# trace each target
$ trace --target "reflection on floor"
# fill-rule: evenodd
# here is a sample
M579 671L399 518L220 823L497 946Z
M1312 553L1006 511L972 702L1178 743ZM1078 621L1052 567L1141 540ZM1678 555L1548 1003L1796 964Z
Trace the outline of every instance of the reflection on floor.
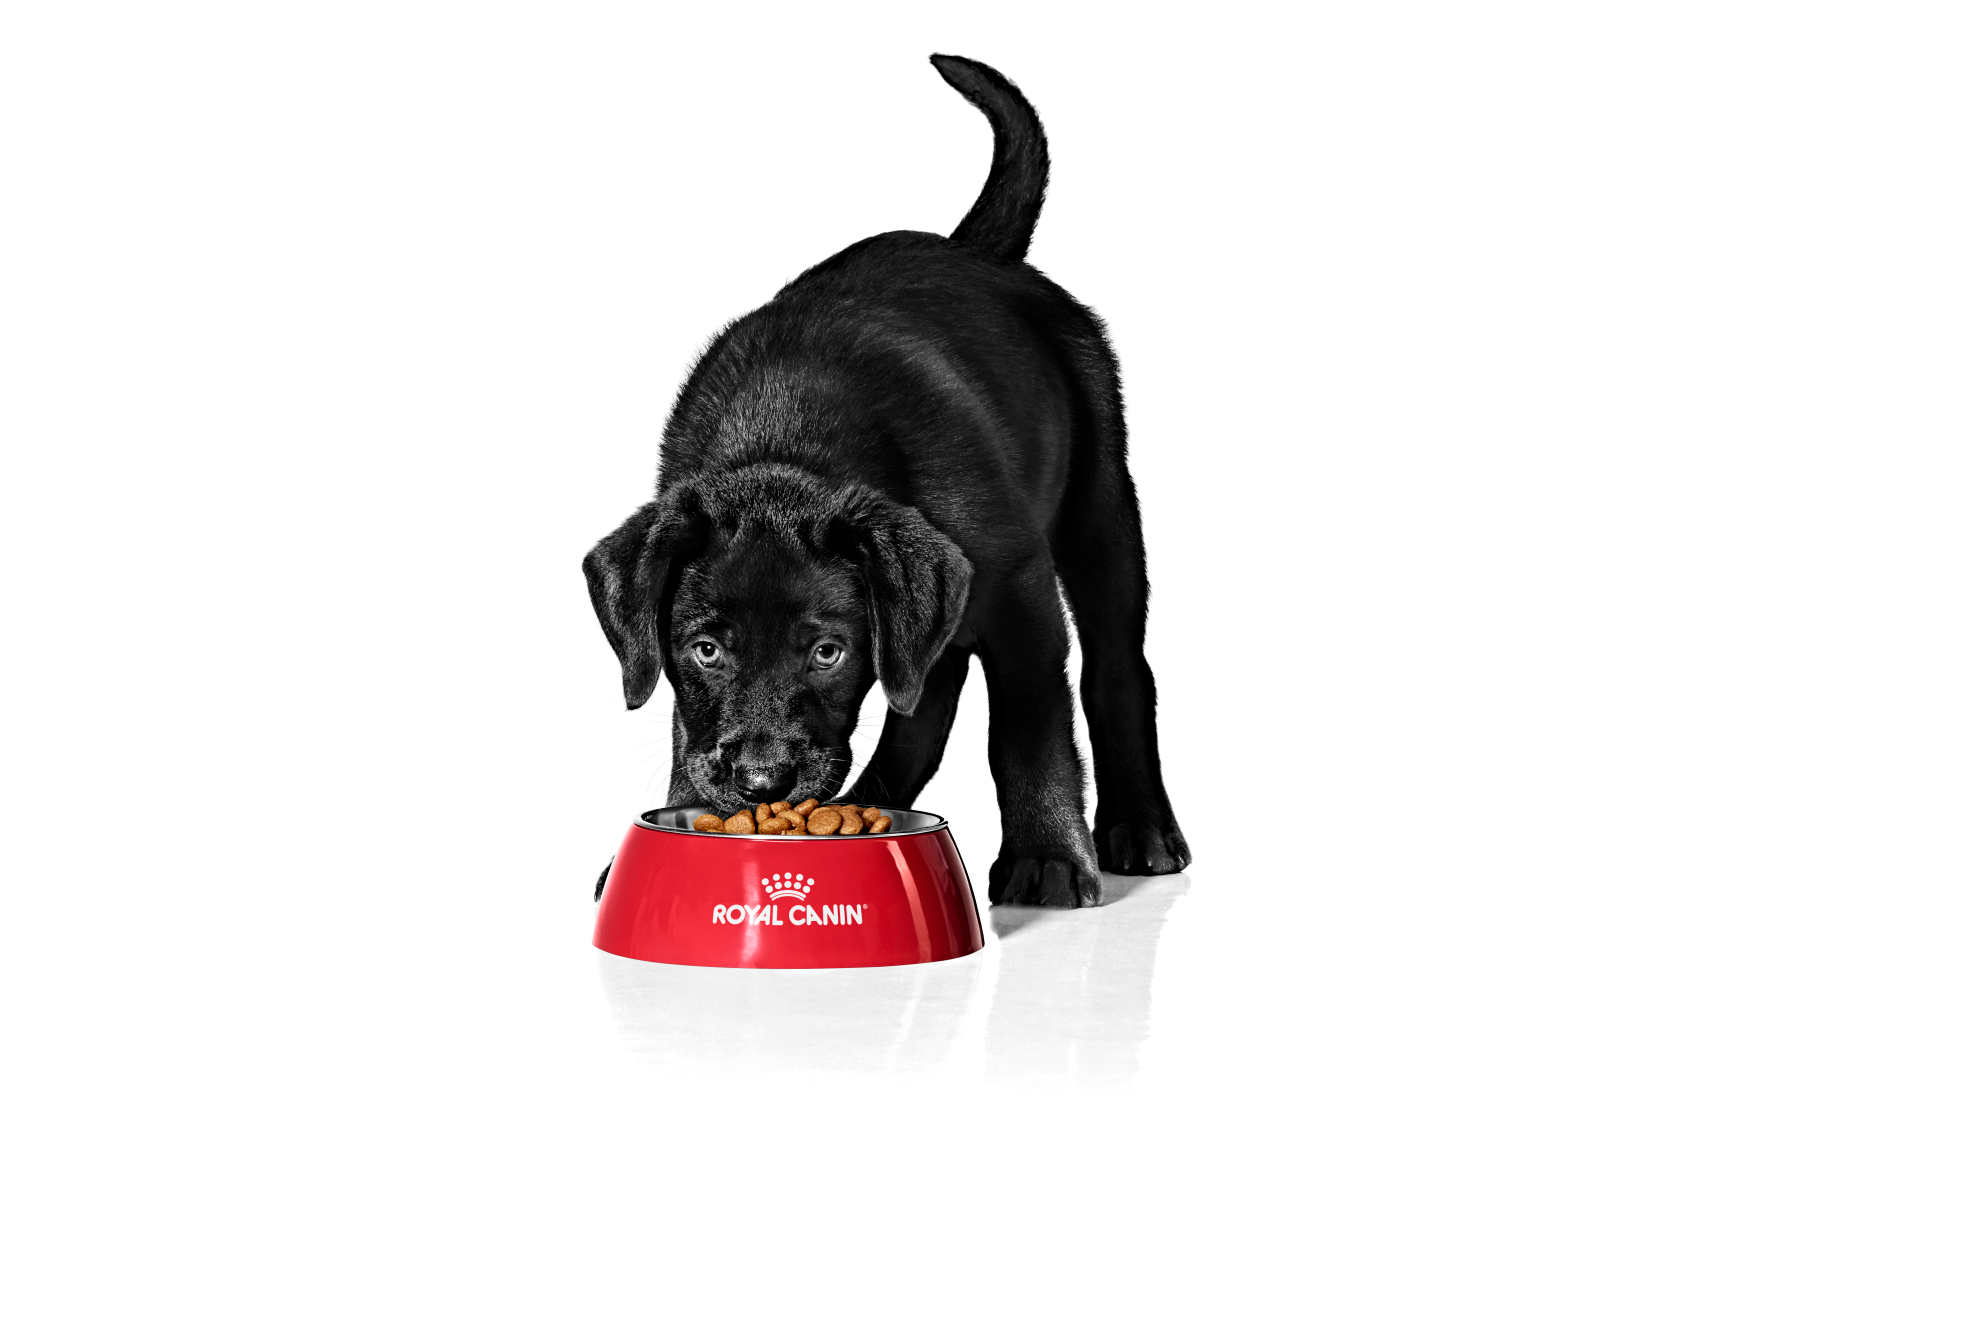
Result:
M856 1071L950 1071L992 1078L1052 1075L1097 1079L1132 1074L1150 1021L1151 987L1163 928L1190 880L1183 875L1149 878L1104 876L1105 903L1097 909L994 908L986 924L993 938L980 954L947 962L906 967L807 971L709 969L645 963L599 953L602 980L615 1020L636 1052L672 1067L748 1071L817 1068Z

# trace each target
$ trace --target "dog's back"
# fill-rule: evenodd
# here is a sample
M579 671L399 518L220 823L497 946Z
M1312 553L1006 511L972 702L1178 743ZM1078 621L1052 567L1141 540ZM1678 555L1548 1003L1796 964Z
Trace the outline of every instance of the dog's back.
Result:
M1032 107L999 73L972 61L936 55L937 70L990 118L995 138L991 172L975 204L949 237L907 230L881 234L852 245L793 279L772 301L736 321L712 342L683 386L666 430L661 462L667 480L764 461L792 464L834 479L858 480L920 508L973 551L1003 557L970 530L987 527L1047 534L1095 403L1086 393L1112 388L1112 359L1098 318L1023 260L1041 208L1049 163L1043 129Z

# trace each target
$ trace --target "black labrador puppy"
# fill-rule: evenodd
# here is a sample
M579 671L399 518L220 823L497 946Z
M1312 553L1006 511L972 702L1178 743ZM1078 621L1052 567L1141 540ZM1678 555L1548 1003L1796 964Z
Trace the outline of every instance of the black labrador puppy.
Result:
M961 57L933 56L940 74L989 118L995 134L991 174L952 236L903 231L872 236L812 268L714 339L683 386L664 432L656 494L584 559L592 603L621 664L628 708L645 704L663 672L675 690L670 805L705 804L726 815L754 802L832 797L850 770L849 742L862 698L877 677L891 707L877 749L848 798L908 807L938 768L972 655L981 659L991 704L990 755L1002 819L1002 848L989 873L991 902L1081 906L1100 902L1099 873L1172 874L1190 862L1160 774L1154 680L1143 655L1147 585L1137 496L1128 470L1117 364L1100 319L1023 260L1041 209L1049 169L1042 123L1020 92L993 68ZM1098 800L1094 829L1085 828L1082 769L1074 742L1061 585L1079 631Z

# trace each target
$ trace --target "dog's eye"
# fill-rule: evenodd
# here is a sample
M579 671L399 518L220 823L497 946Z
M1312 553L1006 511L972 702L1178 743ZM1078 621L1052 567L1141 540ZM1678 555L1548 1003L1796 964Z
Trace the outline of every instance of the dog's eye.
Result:
M712 640L703 638L693 642L690 647L691 654L698 664L704 667L711 667L718 663L722 656L722 647Z
M822 642L815 647L812 654L813 665L821 669L830 669L840 663L845 653L845 648L834 642Z

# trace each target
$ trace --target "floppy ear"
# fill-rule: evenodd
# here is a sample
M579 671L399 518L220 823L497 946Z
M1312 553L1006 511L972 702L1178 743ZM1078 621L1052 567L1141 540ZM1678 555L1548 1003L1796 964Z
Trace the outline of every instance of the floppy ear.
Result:
M595 612L622 666L623 688L628 709L637 709L649 699L663 670L660 610L672 569L691 549L698 504L683 488L674 488L639 509L584 557L583 566Z
M910 715L919 703L927 672L956 632L968 601L973 568L958 546L916 510L875 495L841 514L865 576L877 673L891 709Z

